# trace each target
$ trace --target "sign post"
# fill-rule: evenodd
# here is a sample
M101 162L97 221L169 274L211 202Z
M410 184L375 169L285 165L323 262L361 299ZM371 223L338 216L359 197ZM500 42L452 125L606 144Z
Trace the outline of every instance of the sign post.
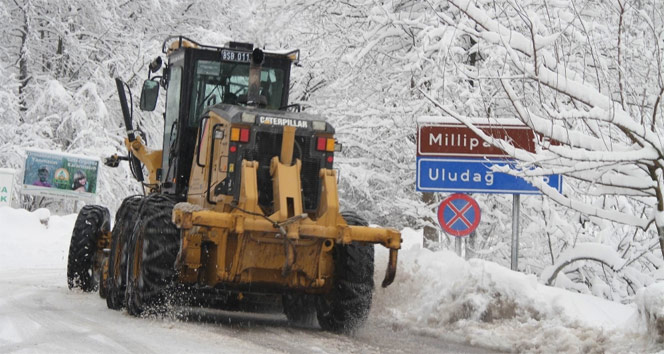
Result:
M12 199L13 193L14 177L15 171L12 169L0 168L0 206L11 206Z
M519 233L519 227L520 205L520 194L513 194L512 226L511 252L511 270L518 270L518 255Z
M520 199L520 194L540 194L539 190L523 179L506 173L494 172L493 166L508 166L515 169L517 161L500 149L486 142L469 128L452 117L425 117L418 120L416 186L417 190L423 192L507 193L513 195L512 226L511 269L518 270L518 250ZM532 130L516 119L488 119L474 120L474 125L486 134L495 138L506 140L516 147L531 152L535 152L536 136ZM562 192L562 176L558 175L544 176L544 181L559 192ZM441 228L450 235L459 236L451 226L441 222ZM450 198L444 200L439 209L439 221L442 205ZM478 221L479 223L479 207L477 207ZM456 196L455 200L463 199Z

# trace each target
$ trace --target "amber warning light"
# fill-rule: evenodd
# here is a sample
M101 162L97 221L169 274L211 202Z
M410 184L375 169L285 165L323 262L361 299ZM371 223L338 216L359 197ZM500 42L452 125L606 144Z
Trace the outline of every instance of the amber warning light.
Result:
M231 141L236 142L240 142L245 143L249 142L250 138L250 129L246 128L232 128L231 131Z
M318 151L322 151L333 152L335 149L335 142L333 138L330 138L318 137L317 142L317 149Z

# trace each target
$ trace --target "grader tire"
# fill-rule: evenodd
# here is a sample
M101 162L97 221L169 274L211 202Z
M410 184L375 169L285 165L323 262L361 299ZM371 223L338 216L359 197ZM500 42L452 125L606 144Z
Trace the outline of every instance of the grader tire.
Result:
M293 293L288 293L283 295L282 296L282 303L284 311L289 323L296 326L309 327L313 326L316 320L316 312L315 297L307 294Z
M334 275L334 284L330 293L319 296L316 303L318 321L322 329L338 333L352 333L364 323L369 314L374 286L373 276L374 268L374 249L372 244L353 243L346 245L337 245L333 252L335 268ZM348 225L367 226L367 222L356 214L351 212L341 213Z
M74 225L68 254L67 273L68 289L79 288L86 292L96 291L98 286L99 269L95 269L95 256L97 252L97 244L99 237L109 229L110 214L107 208L95 205L86 205L80 211Z
M125 302L127 262L127 255L128 241L131 237L138 212L143 196L136 195L124 199L116 214L115 222L112 232L110 252L108 263L107 291L106 302L109 309L119 310L124 306Z
M167 196L155 194L147 197L141 205L141 210L135 225L132 239L129 241L128 258L128 273L126 297L128 312L134 316L140 316L146 314L153 314L160 315L166 312L172 297L176 275L175 262L180 246L180 236L179 232L171 220L173 207L175 202Z

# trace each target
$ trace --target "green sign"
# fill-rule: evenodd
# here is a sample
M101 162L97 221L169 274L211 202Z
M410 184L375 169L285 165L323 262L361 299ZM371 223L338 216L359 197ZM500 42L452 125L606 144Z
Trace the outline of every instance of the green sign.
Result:
M11 169L0 168L0 206L11 206L12 196L12 191L14 182L14 178L15 170Z

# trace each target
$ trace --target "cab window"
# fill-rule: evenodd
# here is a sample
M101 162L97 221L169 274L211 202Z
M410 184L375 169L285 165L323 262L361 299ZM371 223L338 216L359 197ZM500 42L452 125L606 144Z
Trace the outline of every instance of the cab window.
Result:
M170 70L170 75L167 92L165 119L163 142L162 167L166 168L169 164L170 147L177 134L177 121L179 117L182 72L182 68L174 65ZM163 171L162 176L164 182L167 177L168 171Z
M204 110L208 107L218 103L237 104L242 104L246 102L246 96L248 92L249 72L249 64L241 62L219 62L203 60L199 60L196 64L193 86L189 125L193 127L197 125ZM264 67L261 72L261 85L260 94L266 98L268 109L280 109L284 87L284 70L275 68Z

